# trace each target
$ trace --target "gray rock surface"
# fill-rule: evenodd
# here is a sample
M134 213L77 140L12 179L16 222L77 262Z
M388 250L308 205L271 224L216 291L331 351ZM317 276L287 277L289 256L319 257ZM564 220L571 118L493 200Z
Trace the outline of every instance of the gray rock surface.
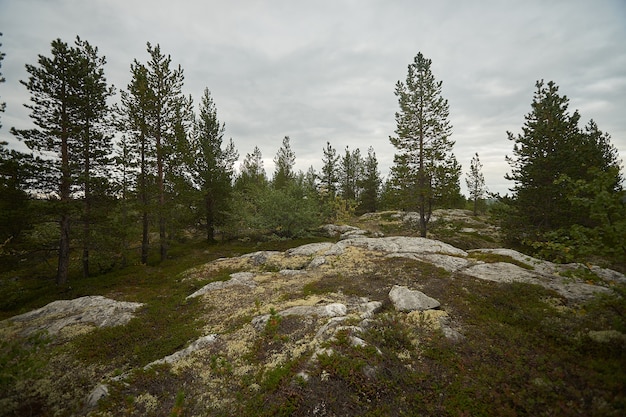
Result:
M64 327L81 324L99 327L109 327L123 325L132 319L136 310L144 305L141 303L118 301L101 296L87 296L69 300L59 300L52 302L41 308L7 319L6 322L20 323L23 334L29 334L33 332L45 330L51 335L57 335Z
M434 309L440 307L440 302L417 290L412 290L404 286L394 285L389 294L389 298L397 311L408 312L417 310L420 311Z
M233 286L244 286L252 288L256 287L257 283L253 280L254 274L250 272L238 272L230 275L230 279L226 281L218 281L212 282L204 286L190 295L186 297L187 299L197 297L205 294L210 291L217 290Z

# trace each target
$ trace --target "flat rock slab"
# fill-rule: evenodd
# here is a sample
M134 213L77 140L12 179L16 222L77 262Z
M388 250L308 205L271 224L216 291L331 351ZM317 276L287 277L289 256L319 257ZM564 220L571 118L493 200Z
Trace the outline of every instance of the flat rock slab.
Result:
M411 253L416 254L433 253L465 257L467 256L467 252L440 241L418 237L394 236L390 237L372 238L362 237L347 239L339 242L329 249L326 254L329 255L338 255L342 254L345 248L351 246L364 248L369 250L387 253Z
M238 272L230 275L230 279L226 281L218 281L212 282L208 284L186 297L188 299L197 297L205 294L211 291L217 290L233 286L246 286L252 288L256 287L257 283L253 280L254 274L250 272Z
M4 321L18 324L24 328L23 333L30 334L36 331L46 330L50 335L57 335L65 326L84 324L100 327L109 327L127 324L134 316L134 312L143 305L142 303L118 301L101 296L86 296L71 300L59 300L52 302L41 308L10 318Z
M429 310L437 308L440 306L440 302L428 296L422 292L417 290L412 290L403 286L394 285L389 294L389 297L396 310L404 312Z

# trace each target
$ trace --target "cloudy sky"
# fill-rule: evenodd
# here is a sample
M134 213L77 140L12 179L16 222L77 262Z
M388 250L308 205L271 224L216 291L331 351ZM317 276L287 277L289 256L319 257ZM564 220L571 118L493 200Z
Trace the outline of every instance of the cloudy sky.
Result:
M232 137L242 158L259 145L269 176L273 171L272 159L287 134L296 155L296 169L321 168L322 150L327 141L342 154L345 147L375 150L383 176L387 175L395 154L388 137L394 134L397 103L393 85L406 77L407 66L419 51L432 61L433 75L443 82L443 96L449 101L456 156L466 172L474 152L479 154L489 190L505 194L512 184L502 177L511 170L504 157L513 152L505 132L520 133L538 79L553 80L570 100L570 110L579 109L584 124L593 118L604 132L609 132L623 160L626 156L626 0L503 1L331 0L227 0L0 0L1 51L6 54L1 71L7 81L0 85L0 101L8 104L1 121L0 138L19 150L26 149L9 134L9 129L32 126L24 105L30 97L19 81L28 79L24 64L36 64L38 54L50 55L50 42L58 37L70 44L77 35L95 45L107 59L106 76L120 90L129 83L132 60L147 61L146 41L156 44L185 70L185 91L198 102L204 88L209 87L217 106L219 119L226 123L226 138Z

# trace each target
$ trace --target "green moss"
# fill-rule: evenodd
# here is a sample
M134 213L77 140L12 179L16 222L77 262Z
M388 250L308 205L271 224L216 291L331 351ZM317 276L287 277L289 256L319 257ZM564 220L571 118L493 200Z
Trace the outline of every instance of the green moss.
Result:
M469 252L468 257L487 263L491 263L502 262L513 264L525 269L530 270L534 270L533 266L515 259L510 256L488 252Z

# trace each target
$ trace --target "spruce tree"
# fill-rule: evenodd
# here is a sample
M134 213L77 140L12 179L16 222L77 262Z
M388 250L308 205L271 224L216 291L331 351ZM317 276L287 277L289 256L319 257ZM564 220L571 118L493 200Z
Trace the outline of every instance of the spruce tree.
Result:
M399 102L400 111L395 114L396 124L396 137L390 137L391 142L399 152L394 155L394 165L391 172L394 185L406 209L415 209L420 213L419 229L421 236L426 236L427 228L434 206L458 192L460 168L452 152L454 142L450 138L452 128L449 121L449 110L448 101L441 96L442 82L436 81L431 69L432 61L419 53L409 65L407 77L405 82L398 81L394 90Z

